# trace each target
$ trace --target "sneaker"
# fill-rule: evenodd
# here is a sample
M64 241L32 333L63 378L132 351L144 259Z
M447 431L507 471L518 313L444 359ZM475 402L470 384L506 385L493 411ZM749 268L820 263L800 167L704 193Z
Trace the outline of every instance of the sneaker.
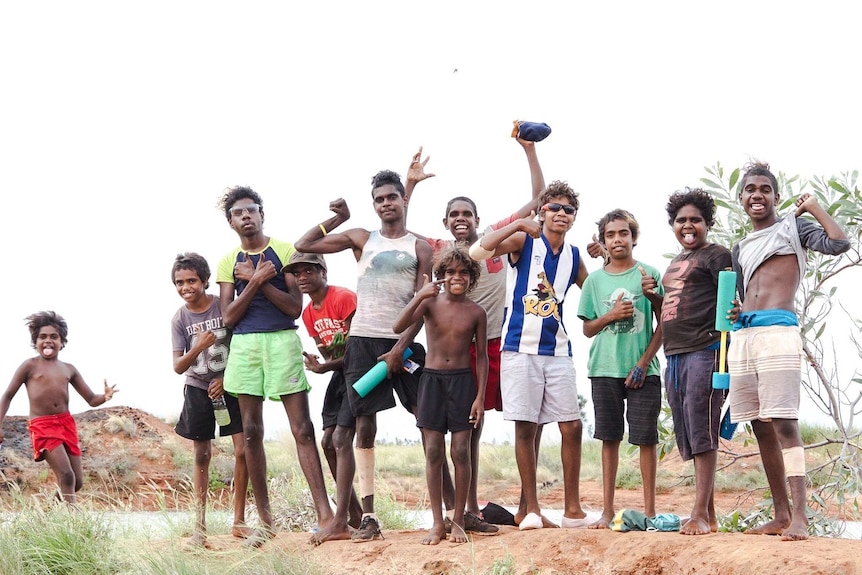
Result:
M474 514L468 511L464 515L465 531L484 536L491 535L497 535L500 529L496 526L486 522Z
M377 519L369 515L362 518L359 529L353 532L350 539L354 542L365 542L377 539L384 539L379 527Z

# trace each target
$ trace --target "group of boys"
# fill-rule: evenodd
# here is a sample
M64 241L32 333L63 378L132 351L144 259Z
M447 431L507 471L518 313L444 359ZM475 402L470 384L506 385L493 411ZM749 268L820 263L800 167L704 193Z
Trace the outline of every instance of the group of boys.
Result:
M665 386L681 457L694 460L696 499L683 534L706 534L718 529L713 497L723 391L711 388L711 375L718 367L719 334L714 327L718 273L734 267L739 273L739 297L726 314L737 323L728 356L732 421L752 421L775 505L775 519L751 531L798 539L806 538L804 458L798 426L801 350L793 297L805 271L805 249L840 255L850 243L830 215L807 193L796 201L796 213L777 218L778 183L766 164L752 164L741 180L738 196L755 229L731 251L707 241L717 208L709 193L691 188L671 194L665 211L681 250L663 274L632 256L640 228L627 210L612 210L598 221L598 238L586 248L592 257L604 256L603 267L590 275L577 249L565 240L579 209L578 194L560 180L545 186L534 143L520 139L531 170L532 194L524 207L480 233L476 203L462 195L449 201L443 223L454 239L432 239L407 231L407 205L415 185L429 177L419 149L408 170L407 189L394 171L374 175L371 195L381 228L334 231L351 217L343 198L329 203L334 216L307 231L293 245L265 236L263 200L247 186L227 189L219 204L241 243L218 266L219 297L206 294L211 271L203 257L190 252L176 257L171 277L185 304L172 319L174 370L186 376L183 409L175 431L194 442L197 513L192 545L206 546L205 506L215 418L212 402L223 397L231 420L219 433L233 436L235 497L233 534L255 548L275 535L267 488L262 409L265 398L283 402L320 525L311 543L342 539L368 541L383 537L374 510L374 448L378 413L395 406L394 391L421 428L433 525L422 543L466 542L468 533L495 534L498 528L483 521L477 497L479 439L485 410L496 409L515 424L515 452L522 494L515 520L521 530L555 526L542 513L535 484L542 425L559 424L565 496L561 527L607 527L614 515L614 490L620 446L628 423L628 440L639 447L645 514L655 516L657 420L662 405L658 353L662 345L667 359ZM66 323L45 313L28 317L36 357L23 363L0 402L0 424L19 385L27 384L35 457L47 459L70 502L82 481L74 422L47 441L39 437L40 420L68 416L68 402L48 402L70 383L93 406L109 400L114 387L96 397L72 366L55 359L66 340ZM595 411L595 437L602 441L603 511L598 520L588 519L578 497L582 426L570 340L563 323L563 303L572 284L582 289L577 313L592 344L588 365ZM336 483L336 510L330 508L310 415L305 370L332 374L323 406L323 452ZM324 254L351 249L358 264L357 292L327 284ZM380 360L386 363L386 378L362 395L352 386ZM245 524L245 494L250 481L261 525L253 531ZM303 352L295 322L300 316L321 355ZM445 459L445 433L452 432L450 454L456 471L453 486ZM428 353L413 339L425 325ZM420 368L416 373L403 369L406 352ZM791 513L785 476L795 505ZM807 211L820 225L799 217ZM353 490L354 475L358 475L359 497ZM311 302L302 310L303 292Z

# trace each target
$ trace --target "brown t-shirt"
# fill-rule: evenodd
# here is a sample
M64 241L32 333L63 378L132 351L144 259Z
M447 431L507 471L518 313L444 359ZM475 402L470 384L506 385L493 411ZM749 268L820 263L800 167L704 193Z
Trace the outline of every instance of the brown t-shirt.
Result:
M731 267L731 252L720 245L708 244L701 249L681 253L672 260L661 281L665 292L662 306L661 321L664 351L665 355L684 353L705 349L719 340L720 332L715 329L715 320L718 280L719 272Z

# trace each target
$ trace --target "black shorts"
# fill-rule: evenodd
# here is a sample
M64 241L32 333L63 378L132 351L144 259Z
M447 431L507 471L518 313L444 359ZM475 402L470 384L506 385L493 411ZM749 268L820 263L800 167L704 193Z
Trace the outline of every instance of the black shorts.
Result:
M323 429L338 425L344 427L355 427L355 418L351 412L349 402L346 396L346 385L343 372L340 370L332 371L332 376L325 393L322 411Z
M421 368L412 374L406 371L385 379L373 389L363 399L353 388L353 384L377 363L379 357L392 349L397 340L392 339L351 336L347 338L343 367L347 394L352 413L356 416L365 415L373 415L396 405L392 392L396 392L402 405L412 414L418 400L418 384ZM420 344L414 343L409 346L413 352L410 359L421 366L425 364L425 350Z
M695 455L718 449L718 445L721 408L724 400L724 391L712 388L712 373L718 370L718 351L709 349L667 356L665 383L668 402L671 408L674 428L678 449L683 460L690 460Z
M187 439L198 441L214 439L214 434L216 425L212 402L207 391L190 385L184 385L184 401L183 408L175 429L177 434ZM237 398L225 392L224 397L231 420L229 425L219 428L219 435L223 437L243 432L241 415Z
M471 408L477 393L474 377L470 368L454 370L434 370L425 368L419 381L419 395L417 415L417 427L437 431L444 434L448 431L457 432L470 429L474 426L469 420Z
M605 441L622 441L625 430L624 417L628 424L628 442L635 445L656 445L658 441L657 422L661 407L661 381L658 375L646 376L643 386L635 389L625 387L625 378L599 377L591 378L595 420L595 439Z

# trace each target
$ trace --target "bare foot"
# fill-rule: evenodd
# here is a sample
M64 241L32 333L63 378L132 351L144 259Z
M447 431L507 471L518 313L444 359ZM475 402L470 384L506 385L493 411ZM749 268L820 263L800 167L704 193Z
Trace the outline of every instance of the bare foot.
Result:
M464 528L463 525L460 525L453 521L452 524L452 528L449 537L450 542L455 543L465 543L469 541Z
M773 520L758 526L749 529L745 531L745 534L756 535L782 535L789 526L788 522L776 519Z
M711 530L709 521L692 516L686 523L682 524L679 533L685 535L699 535L710 534Z
M607 513L603 513L601 517L596 521L589 526L590 529L609 529L611 521L613 520L614 515L612 512L609 516Z
M346 540L351 538L351 528L346 524L332 521L324 528L320 529L309 538L309 543L315 546L317 546L326 541L341 540Z
M265 543L276 536L272 531L266 528L259 528L254 530L252 534L243 544L244 547L249 548L260 548Z
M191 550L211 549L211 545L207 542L207 538L205 534L200 532L195 532L186 544L186 549Z
M425 537L420 541L424 545L437 545L440 541L446 537L445 526L441 523L439 524L435 523L428 531Z
M798 523L794 521L786 530L781 533L781 537L782 541L799 541L808 539L807 523L801 522Z
M253 534L253 530L249 527L243 523L235 523L232 527L231 533L233 537L244 539L249 538Z

